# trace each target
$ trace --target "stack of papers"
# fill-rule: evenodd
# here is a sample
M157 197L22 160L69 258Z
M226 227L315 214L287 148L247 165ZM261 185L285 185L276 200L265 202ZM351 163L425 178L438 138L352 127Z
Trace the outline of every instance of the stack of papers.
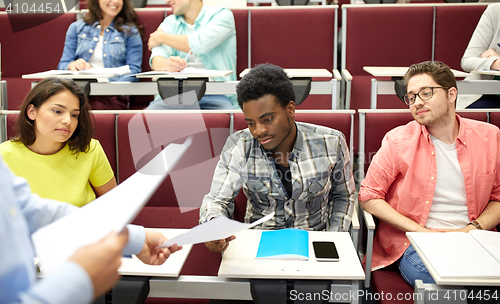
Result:
M131 72L128 64L120 67L114 68L93 68L85 70L78 71L64 70L51 70L43 73L50 75L98 75L96 76L103 75L112 75L112 77L119 76L132 73Z
M431 265L426 265L433 267L441 278L498 278L500 275L500 233L496 232L480 230L473 230L468 233L460 232L434 233L422 232L407 232L406 234L416 249L420 251Z

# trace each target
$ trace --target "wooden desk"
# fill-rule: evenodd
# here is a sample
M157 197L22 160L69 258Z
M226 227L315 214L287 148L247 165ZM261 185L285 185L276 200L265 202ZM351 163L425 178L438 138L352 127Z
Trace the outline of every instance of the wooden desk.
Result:
M499 86L493 87L491 81L484 82L486 81L457 81L457 84L459 93L477 94L478 93L482 94L492 90L500 92ZM394 81L381 81L374 78L371 81L370 109L377 109L377 95L391 95L395 94ZM375 77L403 77L409 67L384 67L366 66L362 68L367 72ZM465 77L469 75L469 73L452 69L451 69L455 77Z
M219 277L231 279L297 279L320 280L332 280L331 292L338 294L358 294L359 282L366 277L351 239L347 232L329 232L315 231L309 232L309 261L270 259L255 259L262 230L249 229L236 234L236 238L224 253L219 270ZM331 241L335 242L340 258L340 262L319 262L315 260L314 252L311 241ZM355 297L346 299L352 303L358 303L359 299Z
M336 243L340 258L340 262L317 262L314 258L314 253L310 247L310 261L260 260L255 259L261 232L260 230L246 230L239 233L223 255L218 277L202 276L180 276L176 278L165 278L155 277L150 280L150 297L216 299L252 300L249 280L253 278L319 279L325 279L334 280L330 290L340 295L345 295L344 299L334 300L333 302L346 302L359 303L358 297L349 295L357 295L359 290L359 281L363 280L365 276L363 269L357 255L348 232L310 232L310 240L331 240Z
M388 67L370 66L367 66L363 67L363 70L376 77L403 77L406 72L408 69L408 67ZM465 72L452 69L451 70L455 77L466 77L470 74Z
M236 234L236 240L232 241L230 245L224 254L222 260L219 270L219 276L229 278L290 279L317 279L340 280L363 280L365 275L351 239L347 232L331 232L313 231L309 232L309 260L305 261L272 259L255 259L262 230L249 229ZM312 241L331 241L335 242L339 254L340 262L319 262L315 260L314 253L312 246Z
M110 78L118 76L122 76L121 75L113 74L114 73L105 74L101 73L97 74L86 74L88 73L82 74L64 74L66 73L58 74L53 73L55 72L49 71L45 71L47 72L42 72L22 75L22 79L43 79L51 77L70 79L79 80L91 80L99 78Z
M158 94L158 84L154 81L148 82L90 82L90 95L133 95L154 95ZM332 95L332 110L341 109L339 104L340 100L340 74L334 70L334 77L329 81L312 81L310 94L315 95ZM236 94L236 86L239 81L230 81L222 82L210 81L206 83L206 95L219 95L217 94L231 95ZM316 69L307 71L314 71L313 77L322 77L331 78L333 74L326 70ZM47 77L54 76L41 73L22 75L26 79L42 79ZM169 75L164 74L160 78L181 78L199 76L201 74L191 74L177 75L173 74ZM153 80L160 75L151 74L149 75L138 75L137 78L149 78ZM89 77L89 75L82 75L81 80L95 79L95 76ZM298 69L291 69L296 71L295 77L301 77L305 74L300 73ZM219 74L213 77L218 77L224 74L224 70ZM70 78L65 75L64 78ZM78 80L76 77L72 79ZM202 76L207 78L207 75Z
M135 75L135 77L140 78L149 78L155 81L160 78L180 79L199 78L204 78L223 77L228 76L234 72L231 70L208 70L205 72L200 71L194 72L184 72L172 73L159 71L155 71L143 72Z
M487 268L484 268L482 261L475 260L474 251L472 247L468 247L464 244L454 242L453 246L449 246L449 244L441 244L434 242L435 244L432 249L437 251L445 256L450 256L449 260L443 259L445 264L439 264L442 265L456 266L452 269L463 269L461 268L454 268L464 264L453 258L453 255L457 252L461 252L461 256L466 254L462 253L471 253L466 255L471 259L470 263L468 263L476 266L467 265L470 273L475 275L479 273L485 274L481 276L472 277L468 276L454 276L442 277L438 272L426 254L426 251L419 246L419 240L415 237L425 237L426 234L414 232L410 233L407 232L407 236L418 254L424 263L437 284L442 285L455 285L478 286L500 286L500 271L499 273L500 265L493 257L487 256L492 262ZM440 234L439 237L446 235L444 234ZM473 271L469 268L474 268L474 271Z
M299 77L319 77L330 78L333 76L332 73L325 69L287 69L285 68L284 70L288 75L290 78ZM240 73L239 77L243 77L251 70L247 68Z

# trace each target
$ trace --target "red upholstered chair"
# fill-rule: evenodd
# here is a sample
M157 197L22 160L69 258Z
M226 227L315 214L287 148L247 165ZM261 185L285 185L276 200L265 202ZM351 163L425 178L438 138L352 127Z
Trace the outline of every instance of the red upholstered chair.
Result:
M432 6L422 6L394 5L386 4L384 5L342 5L343 22L342 29L342 76L346 81L346 108L353 109L370 109L370 85L372 76L363 70L363 66L409 66L414 63L432 59L433 18L434 10ZM408 107L394 95L378 96L378 108L389 109ZM354 154L358 153L358 124L357 117L355 117L354 146ZM382 81L388 78L381 78Z
M336 35L336 6L304 6L299 8L289 7L254 8L250 10L251 26L251 66L268 62L286 68L299 68L326 69L331 72L336 69L335 63ZM303 109L332 109L331 95L310 95L298 108Z
M22 79L21 75L56 69L62 54L66 32L70 24L76 20L76 13L54 14L8 14L1 11L0 16L1 58L2 80L7 80L8 105L8 109L18 109L28 91L30 90L32 80Z
M360 155L366 155L359 160L367 159L360 167L367 169L371 160L380 147L382 140L387 132L398 126L403 125L413 120L411 113L407 110L365 110L363 109L359 111L360 115L360 141L359 145L360 149ZM375 227L377 220L370 214L363 210L362 213L367 227L366 266L365 270L366 274L365 287L373 286L373 292L389 294L395 295L399 293L413 293L413 288L404 281L396 264L371 272L371 261L373 241ZM463 110L458 112L461 117L479 120L487 122L487 112L476 112ZM385 304L394 303L386 299L381 299L380 303ZM406 301L402 300L397 303L414 303L410 300ZM357 175L364 177L364 175Z
M151 52L148 48L147 44L149 39L150 34L157 30L159 26L168 14L171 14L171 10L167 11L166 7L153 10L149 9L136 9L138 17L138 23L142 25L144 29L144 33L142 37L143 47L142 72L151 71L149 63ZM145 109L154 98L154 95L137 95L135 96L131 96L130 100L129 109ZM151 81L148 79L142 79L139 81Z
M183 142L185 137L192 136L194 141L192 145L148 203L146 207L184 207L188 209L199 208L203 196L208 193L216 162L229 133L229 115L224 113L210 113L173 111L169 113L161 112L128 114L119 114L117 122L118 154L119 166L118 171L120 183L134 173L155 155L165 146L172 142Z
M116 115L111 113L94 113L93 115L94 117L93 122L95 130L94 138L98 140L102 146L104 150L114 172L115 176L117 176L117 168L116 145Z
M119 114L117 122L119 173L120 181L124 180L155 155L161 147L173 142L183 142L186 136L194 136L192 145L171 173L132 223L154 228L191 228L198 225L199 209L203 197L209 190L216 162L229 133L229 115L222 113L199 113L174 111L170 113L157 113ZM182 270L180 275L211 275L216 276L221 259L221 255L210 251L202 244L193 245L192 250ZM171 299L162 301L162 303L192 303L178 301Z
M236 32L237 45L237 54L236 71L235 71L237 79L240 79L239 74L248 67L248 28L249 10L245 9L232 9L233 16L234 16Z
M479 20L482 14L486 8L488 3L476 3L473 5L456 5L436 6L436 17L435 40L434 59L445 63L453 69L461 70L461 59L466 49ZM461 33L458 35L450 35L450 32ZM456 20L462 20L459 22Z

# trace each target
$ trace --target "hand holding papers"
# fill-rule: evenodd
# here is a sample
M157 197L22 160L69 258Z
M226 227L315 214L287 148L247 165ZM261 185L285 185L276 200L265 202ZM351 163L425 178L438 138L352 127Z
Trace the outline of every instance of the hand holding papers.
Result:
M180 246L187 244L193 244L211 241L215 240L224 239L242 230L253 227L270 219L274 216L274 212L250 224L232 220L224 216L219 217L203 224L197 226L185 233L175 237L167 241L157 248L165 248L176 244Z
M133 220L155 191L191 144L191 137L182 144L170 144L136 173L107 193L69 215L38 230L31 236L44 273L48 273L70 257L78 248L96 242L113 231L119 232L129 223Z

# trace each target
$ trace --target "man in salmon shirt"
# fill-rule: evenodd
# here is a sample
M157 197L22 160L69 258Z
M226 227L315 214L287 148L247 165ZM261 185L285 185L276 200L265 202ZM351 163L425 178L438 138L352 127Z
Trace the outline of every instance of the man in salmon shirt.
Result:
M446 64L436 61L429 61L412 65L404 76L407 90L404 100L409 106L415 121L389 131L383 140L382 145L372 161L359 193L360 204L364 209L380 219L373 245L372 271L397 263L403 278L413 287L417 278L426 283L434 283L434 280L406 237L404 232L439 232L458 231L467 232L473 229L492 230L500 221L500 138L500 130L491 124L463 118L455 113L457 94L457 85L453 74Z

